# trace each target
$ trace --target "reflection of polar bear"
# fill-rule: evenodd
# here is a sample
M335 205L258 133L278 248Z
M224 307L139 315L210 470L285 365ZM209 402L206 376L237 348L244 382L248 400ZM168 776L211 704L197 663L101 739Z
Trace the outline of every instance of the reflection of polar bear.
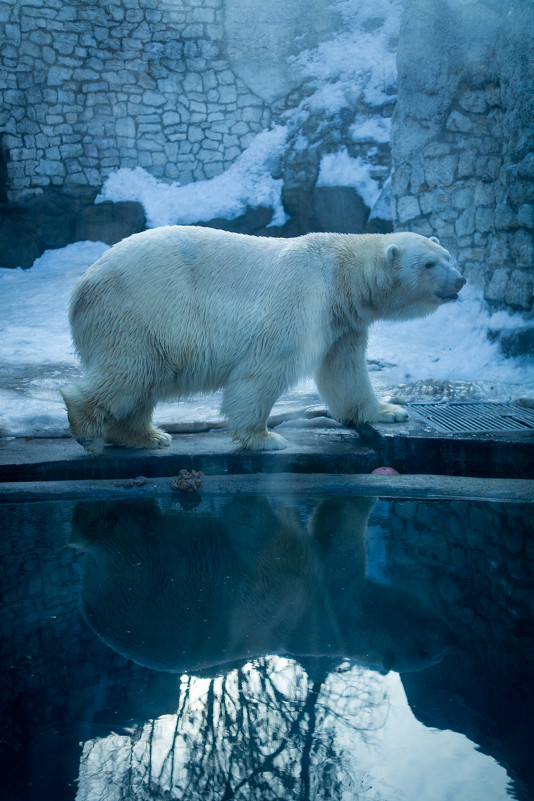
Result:
M365 530L375 498L326 498L316 505L307 530L293 507L261 497L240 496L225 503L218 514L164 510L154 501L79 503L74 512L71 544L84 550L82 604L87 622L110 647L127 657L149 667L178 672L199 672L230 665L268 654L287 654L297 657L328 656L334 659L349 657L372 667L401 671L422 669L440 659L452 641L449 629L426 605L400 587L378 584L366 577Z
M294 239L258 238L209 229L174 226L138 233L114 246L80 279L71 298L70 318L74 341L87 373L80 383L63 388L71 430L90 453L100 453L105 441L132 447L162 447L170 444L170 436L151 425L152 411L158 400L225 388L222 409L233 427L235 439L248 448L280 449L286 445L280 436L265 429L269 413L278 396L303 376L313 376L334 418L359 424L368 421L394 422L407 416L399 406L377 402L364 364L368 325L377 319L402 319L425 315L455 296L465 281L449 262L449 253L434 240L410 233L375 235L311 234Z

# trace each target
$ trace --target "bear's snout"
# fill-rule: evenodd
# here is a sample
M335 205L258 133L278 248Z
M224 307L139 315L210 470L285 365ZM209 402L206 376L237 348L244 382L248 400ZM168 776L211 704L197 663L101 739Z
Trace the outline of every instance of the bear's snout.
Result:
M458 293L466 283L466 279L456 269L449 266L446 273L442 287L435 293L443 302L457 299Z
M455 292L459 292L466 283L466 279L461 275L459 273L458 277L455 282L454 287Z

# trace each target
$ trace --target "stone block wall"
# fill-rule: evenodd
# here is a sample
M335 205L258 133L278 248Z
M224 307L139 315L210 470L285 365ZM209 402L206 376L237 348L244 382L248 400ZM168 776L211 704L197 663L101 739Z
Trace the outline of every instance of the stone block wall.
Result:
M329 212L330 189L314 191L322 156L345 148L350 156L370 163L371 177L382 188L392 168L388 137L353 139L351 125L380 116L389 124L395 100L395 76L391 66L398 28L399 0L384 0L395 12L390 21L384 8L368 22L372 31L387 29L381 36L377 57L384 70L384 97L369 105L363 90L370 75L364 69L358 90L346 91L349 84L344 64L318 79L298 58L351 29L337 0L273 0L266 9L251 0L6 0L0 6L0 93L0 267L29 266L45 249L64 247L77 235L96 236L111 244L117 240L106 232L116 228L113 211L99 232L80 223L85 209L91 207L106 178L116 169L141 167L157 179L182 184L215 178L229 168L259 133L277 124L287 128L287 148L275 178L283 177L283 204L291 220L282 228L265 228L270 219L267 208L234 221L198 220L250 233L296 235L313 230L361 231L370 212L352 185L336 199L335 214ZM334 109L312 99L325 82L341 99ZM139 230L139 208L120 230L122 237ZM392 230L388 213L385 220L373 219L370 230ZM355 34L344 47L358 48Z
M398 97L394 76L389 76L382 103L365 103L365 91L336 83L340 76L328 73L321 86L299 61L302 51L319 54L318 46L356 26L361 35L385 25L386 5L380 6L377 18L343 18L343 2L316 0L273 0L267 11L252 0L4 0L0 6L0 212L0 264L29 266L45 248L65 246L80 229L79 214L49 216L59 196L71 209L90 207L108 174L121 167L142 167L159 180L187 183L216 177L230 167L258 133L277 123L288 127L287 149L277 175L284 180L282 200L292 222L282 229L265 229L266 219L252 230L246 218L238 230L291 236L313 230L390 230L390 222L367 225L368 210L353 186L337 191L316 185L322 157L341 149L371 165L371 177L383 188L392 166L393 223L396 229L437 235L456 256L469 279L483 286L490 308L518 310L528 319L534 315L534 123L532 104L534 61L534 6L530 0L405 0L398 49ZM389 121L395 107L390 140L354 140L354 123L369 120ZM346 98L334 112L316 100L326 85ZM396 31L377 50L377 62L397 47ZM122 236L139 229L138 220L125 226ZM27 219L43 221L28 228ZM351 41L357 59L357 36Z
M506 307L533 316L534 290L534 120L532 101L534 66L534 6L527 0L481 0L472 4L456 0L427 0L423 9L419 0L406 0L398 53L398 100L392 125L393 189L393 217L396 228L435 236L458 257L462 271L471 279L484 286L485 297L492 308Z
M3 678L0 688L0 727L4 733L0 757L3 780L2 796L9 799L33 797L53 801L61 795L59 787L77 786L82 741L96 735L104 736L115 727L119 729L135 720L172 712L176 708L177 678L172 674L159 674L128 661L104 645L88 627L81 616L80 599L82 552L68 546L75 502L0 505L0 528L5 535L0 542L0 580L2 588L2 604L0 608L0 668Z
M189 181L211 178L226 169L258 133L270 124L271 112L264 100L253 93L231 68L223 52L222 0L206 0L190 3L186 0L90 0L66 2L55 0L4 0L0 9L3 108L0 114L7 185L6 200L15 201L42 188L67 184L98 187L114 168L142 166L156 177Z

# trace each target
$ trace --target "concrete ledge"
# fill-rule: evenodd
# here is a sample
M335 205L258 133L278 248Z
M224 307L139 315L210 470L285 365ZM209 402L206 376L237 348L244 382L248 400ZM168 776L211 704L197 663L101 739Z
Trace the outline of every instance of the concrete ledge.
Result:
M391 465L403 473L421 473L505 478L513 476L524 479L534 479L534 431L526 429L522 432L500 432L464 434L445 434L426 427L412 416L408 421L392 425L375 423L364 425L359 431L362 441L377 451L381 464Z
M170 477L145 478L140 476L137 480L102 480L9 482L0 486L0 502L6 503L63 500L122 500L159 497L173 498L187 506L197 506L202 498L237 494L278 496L307 495L333 496L340 495L374 496L392 498L471 500L513 503L534 503L534 481L526 480L454 477L438 475L413 475L397 476L324 474L312 475L258 473L226 476L203 476L199 492L193 493L172 490Z
M173 436L172 446L159 450L131 449L107 446L101 456L91 458L72 437L39 438L17 438L0 440L0 482L68 482L161 477L177 475L181 469L204 471L206 475L299 474L368 474L379 465L392 465L403 475L442 475L444 483L447 476L468 476L491 479L534 479L534 431L507 434L447 436L431 430L412 417L405 423L392 425L368 424L358 431L339 426L328 420L320 422L326 413L316 411L303 418L303 412L290 414L300 418L282 432L289 445L284 451L244 451L232 440L230 430L218 424L205 424L202 432L183 425L166 427ZM210 425L218 425L216 430L205 430Z
M367 445L363 445L356 432L344 428L334 429L307 428L284 431L289 445L285 450L254 452L242 450L233 442L229 431L212 431L202 434L182 434L173 437L171 447L159 450L139 450L107 446L101 456L89 457L74 439L21 439L5 440L0 443L0 482L25 481L45 481L98 480L120 478L171 476L178 474L180 469L201 470L207 474L300 473L369 473L380 464L376 451Z

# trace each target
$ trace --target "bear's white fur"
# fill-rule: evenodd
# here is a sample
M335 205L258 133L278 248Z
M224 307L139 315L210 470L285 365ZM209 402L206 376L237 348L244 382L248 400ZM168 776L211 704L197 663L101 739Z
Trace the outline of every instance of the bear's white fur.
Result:
M354 423L403 421L407 415L401 407L377 401L369 380L365 359L368 325L379 319L402 319L427 315L455 295L466 281L450 263L450 254L435 241L413 233L365 235L315 233L292 239L262 238L191 226L171 226L146 231L127 238L106 252L78 282L71 297L70 320L74 343L87 372L83 380L62 389L72 433L90 453L100 453L105 441L131 447L165 447L172 437L152 425L152 412L157 401L224 389L222 411L234 429L234 438L249 449L279 449L286 446L281 436L267 431L266 420L279 395L305 376L313 376L333 418Z

